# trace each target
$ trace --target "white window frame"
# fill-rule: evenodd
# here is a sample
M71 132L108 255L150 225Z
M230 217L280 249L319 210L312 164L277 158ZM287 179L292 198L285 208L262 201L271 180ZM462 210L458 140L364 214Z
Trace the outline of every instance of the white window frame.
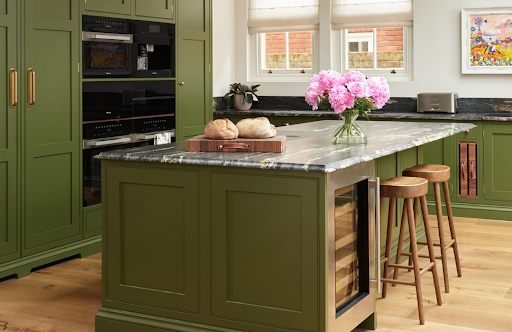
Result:
M250 74L250 80L260 82L308 82L313 75L318 72L319 64L319 52L318 31L312 30L312 69L301 68L281 69L272 69L272 73L269 73L269 69L265 69L264 66L266 54L266 41L264 33L249 35L249 52ZM289 66L288 55L288 33L286 33L286 65ZM305 73L300 73L303 69Z
M373 34L374 65L374 69L364 68L348 68L348 43L355 40L349 36L348 29L341 30L341 67L343 72L347 72L351 70L357 70L368 76L384 76L389 81L413 81L413 76L412 72L413 66L413 27L403 27L403 39L404 43L403 47L404 53L404 68L389 68L381 69L377 68L377 40L376 29L368 33ZM364 33L352 33L357 40L358 35ZM397 73L392 73L393 69Z

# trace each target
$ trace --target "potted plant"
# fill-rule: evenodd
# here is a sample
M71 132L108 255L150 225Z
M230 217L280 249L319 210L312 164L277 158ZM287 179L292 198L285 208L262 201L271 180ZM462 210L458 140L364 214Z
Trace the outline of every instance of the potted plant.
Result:
M255 92L260 85L251 85L250 87L246 85L238 83L234 83L230 85L229 92L224 96L224 100L227 100L229 106L232 100L235 108L236 109L242 111L246 111L250 109L252 105L253 101L258 101L258 97Z

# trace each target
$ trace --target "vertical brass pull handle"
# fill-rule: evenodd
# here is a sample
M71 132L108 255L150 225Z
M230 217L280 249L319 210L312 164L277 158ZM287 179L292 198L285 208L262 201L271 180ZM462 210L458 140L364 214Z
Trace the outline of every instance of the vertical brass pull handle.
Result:
M11 67L10 72L10 108L14 108L17 104L17 73L15 69Z
M28 71L28 106L31 107L35 104L35 71L31 68L29 68Z

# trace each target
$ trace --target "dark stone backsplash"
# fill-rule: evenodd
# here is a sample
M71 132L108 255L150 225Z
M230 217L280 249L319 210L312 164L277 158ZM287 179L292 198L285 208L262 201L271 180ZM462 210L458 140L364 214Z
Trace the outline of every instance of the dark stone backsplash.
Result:
M505 112L512 112L512 98L459 98L459 113L482 113ZM304 97L290 97L260 96L260 101L253 103L252 109L257 110L311 110L311 106L306 103ZM387 105L383 107L382 111L389 112L417 112L417 98L398 97L392 98L388 101ZM228 105L226 101L221 97L214 97L214 109L219 110L233 109L233 105Z

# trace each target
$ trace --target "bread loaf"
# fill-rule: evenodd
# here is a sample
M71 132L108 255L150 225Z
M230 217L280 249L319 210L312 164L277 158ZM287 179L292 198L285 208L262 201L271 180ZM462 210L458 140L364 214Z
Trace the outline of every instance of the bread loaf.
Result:
M239 133L239 137L248 138L270 138L276 136L276 130L275 126L271 124L269 120L265 117L253 118L255 119L250 118L244 119L238 122L236 126L237 126Z
M209 122L205 129L204 133L207 138L214 139L234 139L238 138L239 133L237 128L234 123L227 119L217 119L217 120Z

